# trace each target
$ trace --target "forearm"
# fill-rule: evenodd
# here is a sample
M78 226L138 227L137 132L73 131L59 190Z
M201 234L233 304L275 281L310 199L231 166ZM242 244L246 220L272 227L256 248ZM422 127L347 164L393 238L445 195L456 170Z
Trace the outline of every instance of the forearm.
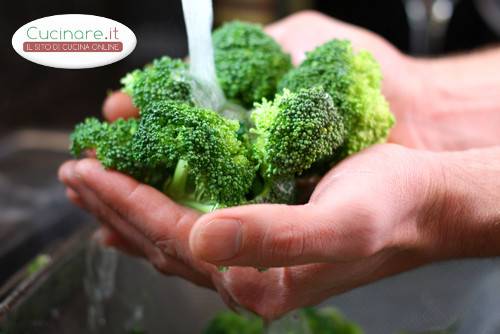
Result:
M428 218L420 222L434 246L433 251L445 258L456 257L500 256L500 147L472 150L461 152L435 154L440 166L437 177L438 182L434 205L431 202Z
M417 108L415 117L417 121L424 122L419 118L424 116L427 129L423 130L422 139L425 145L433 145L433 141L440 140L438 149L445 150L460 147L482 147L500 144L500 133L498 126L500 119L500 47L484 50L469 54L433 59L418 59L413 61L415 75L418 81L416 99L414 104Z

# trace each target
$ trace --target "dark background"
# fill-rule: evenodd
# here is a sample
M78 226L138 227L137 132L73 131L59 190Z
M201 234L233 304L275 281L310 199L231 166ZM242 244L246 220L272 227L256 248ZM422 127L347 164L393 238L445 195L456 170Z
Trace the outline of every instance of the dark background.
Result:
M180 0L104 1L100 0L82 1L59 0L47 2L18 0L2 2L0 6L0 128L1 134L18 128L37 127L56 129L69 129L77 122L86 116L99 114L102 101L107 91L119 88L119 79L127 72L162 54L178 57L186 56L187 50ZM122 22L135 32L138 42L136 50L127 58L117 63L100 68L80 70L67 70L44 67L25 60L15 53L11 45L12 34L22 25L32 20L46 16L65 13L78 13L100 15ZM395 0L379 1L358 0L312 1L261 0L257 1L215 0L217 22L231 18L239 18L265 22L284 15L296 8L314 8L343 20L365 27L378 33L393 43L404 52L408 51L408 26L402 1ZM464 51L498 42L498 38L479 15L472 1L462 0L458 4L450 25L444 48L445 53Z

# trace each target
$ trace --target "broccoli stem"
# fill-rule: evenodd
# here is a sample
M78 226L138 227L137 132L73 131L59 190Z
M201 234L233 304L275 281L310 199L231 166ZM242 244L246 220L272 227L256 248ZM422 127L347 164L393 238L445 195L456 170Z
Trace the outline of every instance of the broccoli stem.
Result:
M203 213L208 213L213 211L218 208L218 204L204 203L195 200L189 199L180 199L176 201L181 205L194 209Z
M167 185L166 193L175 199L182 198L185 194L186 187L189 169L187 161L180 159L177 164L172 178L168 186Z
M204 203L192 198L186 191L187 182L189 171L189 166L187 161L180 159L177 164L174 172L172 178L165 189L165 193L172 198L178 203L187 207L194 209L203 213L206 213L214 211L220 205L211 203Z

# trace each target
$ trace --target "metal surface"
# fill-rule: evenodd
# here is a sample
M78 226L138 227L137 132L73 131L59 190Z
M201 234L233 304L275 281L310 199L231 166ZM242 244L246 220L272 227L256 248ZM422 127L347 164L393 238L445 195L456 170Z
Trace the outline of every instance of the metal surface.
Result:
M0 284L7 279L43 249L55 241L63 239L83 221L83 213L75 209L65 198L63 186L57 181L57 168L65 160L69 158L67 151L68 144L67 133L51 131L24 130L12 133L0 140Z
M0 320L0 330L9 334L28 333L70 333L74 334L85 333L184 333L189 334L200 333L206 324L216 313L225 308L215 293L192 285L178 278L162 276L145 262L122 255L118 256L117 270L108 295L102 301L103 323L97 328L90 332L88 319L92 309L89 304L89 279L88 256L94 251L89 240L90 230L82 230L56 250L52 255L53 261L49 268L34 278L28 278L24 281L36 281L28 285L21 283L10 293L22 296L7 306L0 304L0 309L8 310Z

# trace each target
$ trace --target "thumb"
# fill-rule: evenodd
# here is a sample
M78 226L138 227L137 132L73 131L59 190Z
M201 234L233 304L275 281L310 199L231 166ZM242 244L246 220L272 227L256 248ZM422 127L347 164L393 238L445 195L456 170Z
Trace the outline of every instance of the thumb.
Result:
M278 267L317 262L328 262L335 240L332 236L334 232L332 226L322 219L321 209L310 203L302 206L293 206L274 204L267 204L243 206L219 210L201 217L192 228L189 242L192 253L203 260L219 265L233 266Z

